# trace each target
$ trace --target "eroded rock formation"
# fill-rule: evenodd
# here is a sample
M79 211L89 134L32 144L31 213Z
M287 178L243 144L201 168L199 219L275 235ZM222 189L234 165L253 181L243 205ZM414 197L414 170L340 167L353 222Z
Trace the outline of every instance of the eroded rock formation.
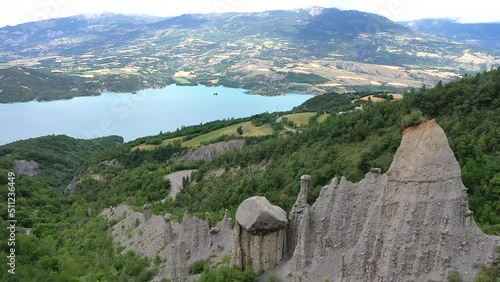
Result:
M126 205L120 205L106 210L101 214L112 220L121 220L115 225L110 227L109 233L113 237L113 241L116 246L121 246L123 253L132 250L142 256L154 259L157 255L165 261L160 265L160 270L152 281L163 281L167 278L171 281L188 281L188 269L190 265L199 260L203 259L211 263L219 261L230 252L233 240L233 232L230 218L226 217L214 227L210 229L207 221L185 214L181 223L171 221L171 215L167 213L164 217L136 212ZM217 229L216 233L211 229Z
M460 168L449 146L444 132L433 120L406 129L401 144L387 173L382 175L378 169L368 173L364 179L355 184L342 178L339 184L336 178L322 190L319 197L311 207L304 203L304 186L290 214L291 246L292 257L266 275L275 274L285 280L290 273L307 281L399 281L444 281L450 271L458 271L465 281L471 281L480 269L479 265L491 261L500 242L498 237L485 235L475 224L468 207L466 189L461 180Z
M307 204L307 198L310 179L310 175L302 175L301 180L300 191L296 201L293 206L289 214L289 223L287 232L286 257L288 258L292 255L294 255L294 258L301 257L306 253L299 254L299 252L303 251L306 246L306 238L304 238L306 232L307 232L309 221L309 207ZM297 245L300 239L300 246Z
M287 224L286 214L280 207L272 205L265 197L260 197L256 196L247 199L240 204L236 213L236 221L247 231L253 235L265 235L284 228Z
M21 174L29 176L34 176L40 173L40 164L32 160L15 160L14 162L13 171L17 174Z
M198 170L182 170L184 171L179 171L165 175L164 179L169 180L171 185L169 194L172 199L175 199L177 194L182 190L183 186L183 180L186 179L190 182L191 182L193 173L197 171Z
M281 261L284 252L287 222L286 213L280 207L272 205L265 197L251 197L242 202L238 208L236 214L236 218L237 222L235 226L231 262L233 266L243 269L250 265L257 272L265 271L274 267Z
M165 222L164 241L164 244L167 245L173 240L173 236L174 236L172 224L171 219L171 214L165 214L164 218L163 218Z
M143 211L144 221L148 221L151 217L152 216L151 205L149 204L145 204L143 207Z
M485 235L476 225L468 206L466 189L461 180L460 168L449 146L443 130L432 120L405 130L401 144L387 173L383 175L380 169L373 168L359 183L352 183L343 178L334 178L330 184L324 187L313 206L306 204L310 178L307 174L301 178L300 193L288 216L281 208L272 205L263 197L253 197L246 200L239 207L236 214L237 222L233 232L231 220L227 215L214 228L209 228L208 217L201 219L185 214L181 223L173 222L168 214L163 217L151 215L146 207L143 214L132 211L130 207L123 205L106 210L103 214L110 219L124 219L109 229L115 243L146 257L152 258L158 255L166 260L154 280L187 281L187 268L198 259L208 259L211 263L219 261L231 251L231 265L245 269L250 263L256 272L264 271L262 282L274 274L283 281L445 281L450 271L457 271L465 281L472 281L480 269L480 265L491 261L500 242L498 237Z
M199 147L201 148L192 149L183 156L178 159L178 161L185 162L207 161L211 161L218 156L226 152L237 149L240 149L244 147L246 143L245 140L228 140L230 141L225 141L212 144Z
M76 176L74 176L71 181L66 187L66 190L72 192L77 189L78 185L80 185L82 183L82 179L80 177Z

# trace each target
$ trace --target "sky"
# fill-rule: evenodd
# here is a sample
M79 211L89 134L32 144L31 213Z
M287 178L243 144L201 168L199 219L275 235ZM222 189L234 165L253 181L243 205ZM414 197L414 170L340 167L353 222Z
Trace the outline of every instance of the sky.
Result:
M274 0L180 0L175 1L147 0L1 0L0 5L0 27L8 25L16 25L22 23L83 14L98 14L107 12L116 13L160 16L165 17L191 13L252 12L269 10L306 8L311 6L334 7L345 10L351 9L383 15L394 21L405 21L426 18L449 18L458 20L462 22L500 22L500 1L482 0L469 1L461 0Z

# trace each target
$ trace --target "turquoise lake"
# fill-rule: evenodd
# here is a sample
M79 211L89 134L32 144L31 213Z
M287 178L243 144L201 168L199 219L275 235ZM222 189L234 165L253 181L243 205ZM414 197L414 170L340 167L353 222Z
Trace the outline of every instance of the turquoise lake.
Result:
M0 104L0 145L18 140L54 134L63 134L73 137L86 139L112 135L120 135L127 141L133 140L140 137L157 134L161 131L173 131L183 126L194 125L220 119L245 117L260 113L290 110L308 100L313 95L293 94L272 97L244 94L246 90L222 87L188 86L178 86L173 85L160 89L151 89L140 91L136 94L110 93L108 92L96 97L80 97L69 100L44 102L35 102L4 104Z

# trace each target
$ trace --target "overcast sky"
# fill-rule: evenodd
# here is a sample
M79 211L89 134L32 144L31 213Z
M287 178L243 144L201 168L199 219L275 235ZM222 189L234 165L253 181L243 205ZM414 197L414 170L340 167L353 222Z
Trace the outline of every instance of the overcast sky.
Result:
M216 13L234 11L246 12L279 9L288 9L303 8L312 6L335 7L342 9L352 9L380 14L395 21L412 20L423 18L449 18L458 19L462 22L500 22L500 2L488 0L467 1L463 0L318 0L186 0L167 1L154 0L1 0L0 5L0 27L45 19L70 16L80 14L97 14L105 12L132 14L140 14L160 16L174 16L189 13Z

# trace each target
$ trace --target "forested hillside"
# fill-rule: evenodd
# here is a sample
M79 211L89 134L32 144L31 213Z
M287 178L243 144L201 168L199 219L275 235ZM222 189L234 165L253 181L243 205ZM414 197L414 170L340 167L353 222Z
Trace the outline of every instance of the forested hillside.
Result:
M16 275L3 271L0 275L0 281L78 281L82 279L88 281L125 281L129 280L146 281L151 274L146 268L150 263L132 253L115 255L111 241L106 232L108 223L102 218L97 216L100 210L90 203L82 200L79 195L64 192L64 188L68 183L79 167L90 161L91 156L96 153L115 148L123 142L123 138L115 136L91 140L79 140L64 136L49 136L16 142L0 147L0 185L7 188L8 172L12 170L12 161L23 159L37 161L40 165L40 174L34 177L15 175L16 201L16 227L31 228L32 235L27 236L22 232L17 232L15 246L7 246L9 234L4 229L0 234L0 261L5 266L7 262L7 255L11 247L16 247ZM8 226L6 221L7 215L7 193L2 193L0 197L1 203L1 215L0 224Z
M0 68L0 103L12 103L17 102L40 101L64 100L82 96L95 96L100 95L100 92L107 91L122 93L133 93L141 89L163 87L171 83L175 83L172 79L159 82L152 78L149 78L149 83L144 76L133 74L105 74L87 77L58 72L54 72L44 68L10 67L4 69Z
M155 272L155 264L132 254L116 254L107 235L108 223L97 215L103 208L122 203L129 203L139 210L145 203L153 203L153 212L159 214L172 213L174 220L179 219L186 210L195 215L211 211L211 222L220 219L227 207L233 215L239 203L250 196L265 195L271 202L289 210L296 198L299 189L298 182L302 174L312 175L312 190L309 194L309 202L314 201L322 187L335 176L345 176L352 181L358 181L372 167L380 167L386 172L399 143L402 131L405 127L425 119L435 118L447 135L451 146L462 168L462 178L469 194L469 202L476 221L485 232L500 235L500 70L493 70L476 76L466 76L453 82L430 89L423 88L406 94L403 100L374 103L370 101L363 104L364 111L350 111L360 102L350 103L360 95L330 94L313 98L295 110L330 112L331 116L321 123L313 117L310 124L297 133L287 133L275 125L273 135L247 138L247 146L241 150L228 152L210 163L180 163L172 160L188 150L178 142L169 143L150 150L131 149L142 143L161 143L163 139L179 136L195 136L239 121L221 121L199 126L180 129L176 132L146 138L122 145L119 138L85 141L55 136L14 143L0 147L0 185L7 185L6 175L15 159L32 159L42 164L40 176L17 176L19 226L34 228L32 236L18 235L19 274L12 281L147 281ZM194 183L185 182L184 187L175 200L159 201L167 196L170 183L163 178L166 174L187 168L198 169ZM263 114L249 119L258 124L276 121L276 114ZM75 174L82 179L74 192L63 192L64 188ZM8 246L3 242L1 246L0 262L4 264ZM2 243L7 234L2 232ZM6 195L1 195L4 204Z
M52 73L46 70L31 69L23 67L12 67L5 69L0 69L0 103L23 102L35 100L42 101L64 99L70 99L79 96L84 96L99 95L99 92L91 91L85 83L85 79L77 76L72 76L65 74Z

